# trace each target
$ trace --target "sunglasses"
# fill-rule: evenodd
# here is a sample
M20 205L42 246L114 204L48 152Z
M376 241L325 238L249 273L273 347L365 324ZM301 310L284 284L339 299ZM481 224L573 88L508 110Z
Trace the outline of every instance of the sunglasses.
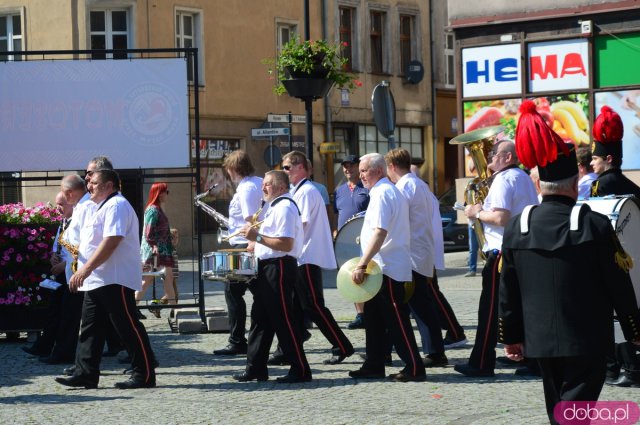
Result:
M94 172L95 171L91 171L87 170L85 173L85 176L92 176Z
M282 168L287 171L290 171L292 167L292 165L284 165Z

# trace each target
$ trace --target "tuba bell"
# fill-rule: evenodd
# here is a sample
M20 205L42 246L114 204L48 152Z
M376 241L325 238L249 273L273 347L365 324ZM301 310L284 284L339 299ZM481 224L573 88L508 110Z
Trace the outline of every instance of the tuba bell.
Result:
M462 145L468 150L477 172L478 176L469 181L465 189L464 196L465 203L470 205L478 203L483 203L488 194L490 183L489 173L487 161L487 157L493 146L495 137L505 130L504 126L490 126L464 133L450 140L450 145ZM482 247L486 241L482 224L475 220L473 227L478 239L479 246ZM480 255L484 259L486 259L481 249Z

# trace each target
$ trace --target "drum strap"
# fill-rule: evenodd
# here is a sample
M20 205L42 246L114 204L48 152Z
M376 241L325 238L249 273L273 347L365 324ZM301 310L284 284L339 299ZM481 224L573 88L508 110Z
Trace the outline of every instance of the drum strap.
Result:
M582 211L584 208L589 206L585 204L581 204L579 205L575 205L572 209L570 217L570 231L576 231L580 230L580 219Z
M526 235L529 231L529 225L530 219L529 221L530 215L532 210L538 206L539 205L529 205L524 208L524 209L521 214L520 221L521 233Z
M278 203L283 200L288 200L293 203L297 210L299 215L301 215L299 208L296 203L292 198L286 197L280 197L278 198L272 202L271 206L275 206Z

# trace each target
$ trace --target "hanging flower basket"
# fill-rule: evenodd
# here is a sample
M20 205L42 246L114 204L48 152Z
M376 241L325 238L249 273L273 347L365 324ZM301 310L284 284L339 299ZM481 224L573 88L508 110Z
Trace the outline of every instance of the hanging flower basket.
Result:
M330 82L325 91L321 96L314 95L311 97L316 98L324 96L333 85L340 89L346 89L351 91L363 84L356 79L354 74L345 70L348 59L342 56L342 49L347 44L331 44L324 40L310 40L302 41L297 38L291 40L284 45L280 51L277 59L263 59L263 63L269 66L268 73L277 80L273 90L276 94L280 95L286 92L291 93L289 89L290 84L285 84L285 81L308 79L317 80L324 79ZM321 83L300 83L299 87L308 86L318 87ZM315 93L319 92L318 88Z
M304 100L314 100L322 98L326 95L334 83L330 80L322 78L299 78L295 79L283 80L282 83L290 96Z

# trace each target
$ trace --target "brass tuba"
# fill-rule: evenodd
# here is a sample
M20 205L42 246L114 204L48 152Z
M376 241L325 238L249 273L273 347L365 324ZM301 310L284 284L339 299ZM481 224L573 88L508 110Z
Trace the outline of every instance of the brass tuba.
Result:
M465 189L465 203L470 205L478 203L483 203L488 194L490 183L487 159L489 153L493 147L495 136L504 131L504 126L491 126L464 133L452 139L449 143L453 145L463 145L469 152L477 172L478 176L469 181ZM473 227L478 239L479 246L482 247L486 241L482 224L475 220ZM485 259L481 249L480 256Z

